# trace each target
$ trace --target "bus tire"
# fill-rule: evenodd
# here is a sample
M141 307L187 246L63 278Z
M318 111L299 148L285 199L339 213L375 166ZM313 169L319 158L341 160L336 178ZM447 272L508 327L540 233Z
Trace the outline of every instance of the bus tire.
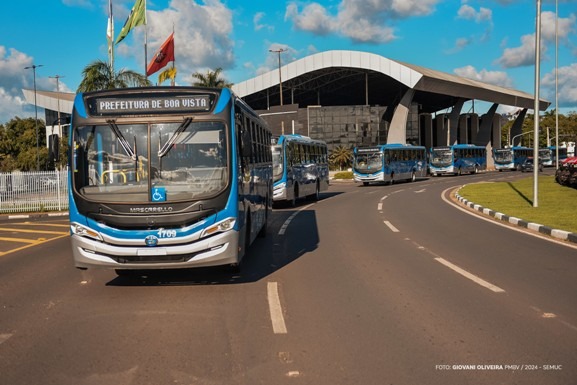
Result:
M475 166L473 172L472 170L471 174L477 174L478 172L478 166Z
M416 180L416 175L414 171L413 171L411 175L411 182L415 182Z
M315 201L319 201L320 197L320 181L318 180L316 181L315 192L309 196L309 199Z

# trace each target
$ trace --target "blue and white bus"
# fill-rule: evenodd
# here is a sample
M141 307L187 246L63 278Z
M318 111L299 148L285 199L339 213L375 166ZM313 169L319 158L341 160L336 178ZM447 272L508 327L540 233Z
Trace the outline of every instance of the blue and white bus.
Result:
M499 171L508 170L519 170L521 166L528 157L533 157L534 149L526 147L518 146L506 148L497 149L493 149L493 157L495 169Z
M249 246L259 234L264 236L272 205L272 158L270 150L271 133L264 121L228 89L215 89L188 87L149 87L112 90L77 94L73 106L70 136L70 161L69 194L72 250L76 267L82 269L96 267L116 269L117 274L126 275L139 270L168 269L227 265L238 268Z
M567 147L560 147L559 146L558 151L556 146L550 146L545 149L540 149L540 158L541 156L541 151L548 150L549 155L548 157L543 163L544 166L549 167L556 166L557 151L559 155L559 163L560 163L567 158Z
M310 197L318 201L320 192L328 189L329 183L329 173L327 147L325 142L318 140L314 140L306 136L292 134L294 135L281 135L272 147L274 189L273 190L273 202L288 201L295 207L297 199L304 197Z
M430 154L429 168L431 175L435 176L445 174L461 175L464 173L470 173L475 174L479 171L486 170L487 159L487 154L486 147L469 144L457 144L452 146L432 147Z
M427 156L425 147L405 144L385 144L372 147L355 147L353 154L353 173L355 182L362 182L365 186L372 182L390 182L391 184L395 181L404 180L414 181L418 178L426 177L427 171Z

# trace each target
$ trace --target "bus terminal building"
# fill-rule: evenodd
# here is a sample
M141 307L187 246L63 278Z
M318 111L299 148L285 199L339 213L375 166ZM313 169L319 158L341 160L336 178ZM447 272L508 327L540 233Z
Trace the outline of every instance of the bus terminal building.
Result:
M519 110L509 134L511 138L520 137L523 121L528 110L534 108L535 99L531 94L397 61L367 52L334 50L313 54L258 76L233 85L232 89L267 121L275 136L292 133L306 135L326 142L330 151L339 145L348 148L389 143L408 143L428 147L461 144L485 145L488 149L505 147L509 143L501 143L501 115L496 112L500 105L514 107ZM24 95L28 102L44 108L46 114L47 134L57 131L64 117L70 116L74 94L58 92L35 91L24 89ZM484 101L491 107L482 115L463 109L466 102ZM545 110L551 103L540 99L539 110Z

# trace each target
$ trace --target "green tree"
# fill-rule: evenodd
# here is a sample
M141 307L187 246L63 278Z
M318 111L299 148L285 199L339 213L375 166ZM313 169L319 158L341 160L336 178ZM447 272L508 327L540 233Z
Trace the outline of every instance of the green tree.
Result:
M96 60L85 67L82 72L83 78L78 88L77 92L85 92L120 88L148 86L153 84L143 75L131 70L122 69L117 72L107 62L100 60Z
M46 147L45 134L45 123L41 120L38 121L38 149L37 145L35 118L22 119L17 116L4 125L0 125L0 171L5 172L10 172L15 170L28 171L37 169L37 164L39 160L41 170L45 170L48 156L48 151Z
M344 167L348 167L352 164L353 154L352 150L340 145L331 150L329 157L330 164L334 167L338 167L342 171Z
M198 72L192 74L193 78L197 79L197 81L193 82L193 86L203 87L218 88L229 88L234 84L229 82L225 79L220 77L221 73L223 70L222 68L218 68L213 71L208 70L205 74Z

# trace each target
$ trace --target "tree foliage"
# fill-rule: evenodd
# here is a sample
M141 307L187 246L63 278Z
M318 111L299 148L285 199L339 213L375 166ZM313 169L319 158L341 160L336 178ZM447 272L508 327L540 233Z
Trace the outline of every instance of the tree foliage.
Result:
M23 119L16 117L4 125L0 125L0 172L12 171L16 169L23 171L36 170L39 161L41 170L45 168L48 155L45 138L45 125L43 121L38 120L38 149L37 145L35 119L31 118Z
M558 121L559 143L566 142L577 142L577 112L571 112L566 115L562 114L558 114ZM549 133L549 138L551 145L555 145L556 115L554 109L539 116L540 121L539 126L539 147L547 147L547 136ZM526 146L532 146L534 138L534 114L527 114L523 122L522 129L522 144ZM502 128L502 140L503 146L507 145L513 138L509 138L509 132L513 124L514 120L509 120Z
M100 60L96 60L85 67L82 72L83 78L78 88L77 92L85 92L103 90L122 88L148 86L153 85L146 76L131 70L122 69L117 71L107 62Z
M329 158L330 163L333 168L338 167L341 171L346 168L352 165L353 153L351 149L340 145L330 151Z
M192 74L193 78L198 79L191 85L200 87L221 88L229 88L234 84L229 82L225 79L219 76L223 70L222 68L218 68L213 71L209 70L208 69L206 73L196 72Z

